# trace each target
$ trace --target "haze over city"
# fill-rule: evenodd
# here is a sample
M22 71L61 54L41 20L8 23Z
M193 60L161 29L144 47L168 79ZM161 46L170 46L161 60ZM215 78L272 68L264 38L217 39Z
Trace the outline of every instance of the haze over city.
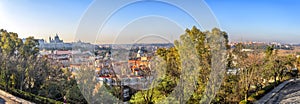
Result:
M270 2L267 0L250 0L246 1L234 0L228 0L224 1L216 0L205 0L205 1L218 21L221 29L226 31L230 35L229 39L232 41L265 41L270 42L272 41L288 43L299 43L298 37L300 37L299 22L300 12L297 8L300 4L298 0L274 0ZM94 2L91 0L0 0L0 28L15 32L19 34L19 37L25 38L29 36L34 36L35 38L46 39L50 36L54 36L57 32L64 41L69 42L74 41L76 31L79 23L86 10ZM117 40L118 32L126 38L120 38L125 42L132 41L132 37L141 37L148 34L144 34L148 28L155 28L151 30L159 30L151 25L152 24L160 25L164 30L154 32L158 35L162 35L172 41L184 32L185 28L190 28L195 25L201 27L188 15L174 7L159 3L142 3L144 4L130 6L119 11L111 17L99 38L97 43L112 43ZM137 21L133 21L133 24L125 29L127 31L119 31L120 28L135 19L142 16L148 16L152 13L155 18L142 18ZM142 25L141 23L148 24L134 31L132 30ZM87 40L95 40L95 37L87 37ZM156 21L156 20L163 23L148 22L151 21ZM139 8L143 6L143 9L135 10ZM137 12L134 14L130 13L133 11ZM162 17L169 17L167 18L160 18Z

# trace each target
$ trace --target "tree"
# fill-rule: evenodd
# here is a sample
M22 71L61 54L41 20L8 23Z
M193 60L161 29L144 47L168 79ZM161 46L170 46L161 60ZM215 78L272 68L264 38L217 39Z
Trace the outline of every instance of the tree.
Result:
M33 38L35 37L28 37L22 45L18 51L18 59L19 63L18 72L18 76L17 74L18 79L17 86L15 87L19 87L20 90L23 90L24 85L26 81L25 82L26 73L28 73L30 64L31 65L33 65L37 59L37 55L39 52L38 46L37 48L38 42ZM44 67L40 66L43 68L46 68ZM45 61L44 59L43 61ZM34 63L31 63L32 62Z
M70 84L71 85L69 89L66 91L66 96L65 94L68 103L74 104L77 103L83 104L87 104L87 103L84 97L81 93L80 89L78 87L75 79L71 79Z
M272 55L274 50L274 46L267 46L266 51L265 49L265 54L267 58L270 58Z
M210 75L211 69L212 60L211 49L218 54L217 50L222 50L219 52L224 52L224 54L217 55L221 59L225 58L226 50L229 46L227 45L228 41L228 36L226 32L221 31L218 29L214 29L210 32L203 32L198 29L195 26L191 29L186 29L186 33L180 36L180 40L176 40L174 43L175 47L169 48L170 49L162 48L157 50L157 55L163 58L166 62L166 77L162 79L159 85L153 89L145 91L139 91L133 98L130 102L136 103L143 102L154 103L159 99L163 102L168 102L172 99L177 99L177 102L171 102L174 103L182 103L186 102L191 103L198 103L202 98L204 102L210 102L214 96L216 91L220 84L216 84L214 83L222 80L215 80L218 79L222 79L222 75L218 74L214 74ZM152 100L146 99L142 100L138 98L146 98L150 94L145 94L145 92L152 92L151 96ZM224 70L218 70L224 73L225 71L225 63L224 65ZM214 85L216 86L208 86L212 88L204 88L208 85ZM223 41L216 41L215 38L222 40ZM218 60L217 57L214 57L214 61ZM215 73L217 73L216 68L213 68ZM204 98L203 94L206 90L205 96ZM220 60L218 61L222 62L225 60ZM213 43L207 43L211 41ZM216 44L218 45L210 45L212 44ZM155 95L159 94L163 96ZM213 46L213 48L209 47Z
M48 59L45 57L39 55L38 43L34 37L30 37L26 38L25 42L23 43L16 33L11 32L7 32L6 30L1 29L0 32L0 75L1 79L0 82L1 89L4 85L5 90L10 91L14 91L16 89L28 92L37 95L46 97L57 100L63 101L63 98L67 95L66 97L69 102L74 102L72 99L76 96L82 96L81 93L72 93L72 95L68 95L70 91L79 92L77 88L76 90L77 85L75 80L70 77L71 75L68 69L62 69L60 65L52 60ZM84 98L74 99L76 101L86 103ZM22 96L28 96L27 94Z
M239 84L239 77L238 75L230 74L226 74L224 78L224 82L223 82L219 91L216 97L213 102L214 103L235 103L240 101L241 97L240 98L241 94L240 87L238 86Z
M278 56L277 51L278 50L274 50L271 48L267 48L266 51L266 57L265 72L267 76L272 76L275 83L278 83L278 77L280 82L284 76L285 72L289 70L287 69L292 69L294 67L294 63L296 59L292 56Z
M255 85L256 81L260 80L260 71L262 70L260 66L262 66L263 61L259 54L255 52L254 54L248 55L249 56L245 59L243 61L241 64L242 65L240 73L241 78L240 82L242 87L246 102L247 100L248 102L249 93L251 85Z
M4 79L6 85L5 86L5 87L7 91L11 83L12 80L10 80L11 78L14 79L12 75L12 72L16 70L16 69L13 64L14 62L12 61L17 59L14 54L16 54L17 51L20 47L22 43L21 39L19 39L17 34L15 33L10 32L8 33L5 31L1 31L1 35L0 46L3 60L7 60L8 61L3 61L1 68L3 73ZM9 60L9 59L13 59L14 60Z
M300 57L298 57L296 63L297 68L298 66L298 70L300 70Z
M177 49L174 47L173 47L169 49L162 48L157 50L156 54L160 56L162 59L161 61L160 58L156 59L154 59L154 62L151 62L151 66L154 66L154 68L152 68L152 71L156 71L158 75L155 77L159 77L154 81L152 81L150 86L148 90L143 90L139 91L134 95L130 101L132 103L146 103L148 104L161 102L165 100L169 94L173 92L173 90L176 85L177 84L180 73L179 55ZM161 75L161 74L165 74L166 75Z
M264 60L262 53L256 48L258 47L254 47L250 48L254 51L248 51L250 52L244 51L242 50L246 48L242 43L238 43L232 51L232 53L234 56L235 57L234 60L237 64L235 67L237 68L238 72L236 76L238 77L238 83L237 83L239 87L237 88L238 92L234 92L239 96L235 98L242 98L245 100L244 101L248 102L248 98L251 90L251 86L253 86L253 85L257 87L257 89L262 88L263 78L262 74L264 71L263 67L260 67L264 65ZM270 53L270 51L266 51L265 53Z

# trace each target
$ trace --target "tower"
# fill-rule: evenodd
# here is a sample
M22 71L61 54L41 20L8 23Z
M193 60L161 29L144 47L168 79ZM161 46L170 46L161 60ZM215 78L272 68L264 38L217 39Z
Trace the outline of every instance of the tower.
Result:
M51 40L52 42L50 35L49 37L49 43L51 43Z

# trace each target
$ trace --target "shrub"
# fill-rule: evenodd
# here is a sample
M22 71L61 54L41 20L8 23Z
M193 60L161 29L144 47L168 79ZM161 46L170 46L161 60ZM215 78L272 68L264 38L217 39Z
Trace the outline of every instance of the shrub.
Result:
M248 96L248 101L252 102L256 101L256 94L252 94L249 98Z
M243 100L238 103L240 104L247 104L247 101L245 100Z

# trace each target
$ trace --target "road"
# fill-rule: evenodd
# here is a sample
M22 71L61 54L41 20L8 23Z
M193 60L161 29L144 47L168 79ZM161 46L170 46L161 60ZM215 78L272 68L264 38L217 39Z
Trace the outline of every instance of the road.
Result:
M300 104L300 80L296 80L296 81L291 82L282 89L271 98L267 103L268 104Z

